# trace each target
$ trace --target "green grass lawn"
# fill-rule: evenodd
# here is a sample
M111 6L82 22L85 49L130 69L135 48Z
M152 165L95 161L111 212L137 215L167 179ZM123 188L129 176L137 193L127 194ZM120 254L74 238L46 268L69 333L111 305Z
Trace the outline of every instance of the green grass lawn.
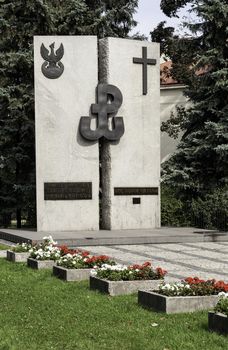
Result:
M9 246L2 244L0 244L0 250L5 250L9 249Z
M9 262L4 259L0 259L0 350L53 350L101 350L105 349L114 350L222 350L228 349L228 337L208 332L207 327L207 312L201 312L189 314L167 315L146 310L138 306L136 295L128 296L111 297L89 290L87 282L80 282L66 283L52 276L50 271L38 271L27 268L24 264L18 264ZM154 328L153 323L157 323L159 325Z

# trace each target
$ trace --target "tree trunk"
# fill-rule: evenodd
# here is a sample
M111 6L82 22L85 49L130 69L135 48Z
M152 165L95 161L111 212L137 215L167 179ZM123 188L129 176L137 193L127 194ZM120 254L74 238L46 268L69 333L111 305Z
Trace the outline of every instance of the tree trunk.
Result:
M16 215L17 224L17 228L20 229L21 227L21 209L19 208L17 208Z
M11 222L11 214L5 213L7 214L3 214L2 217L2 223L3 227L7 228L8 227L10 226Z

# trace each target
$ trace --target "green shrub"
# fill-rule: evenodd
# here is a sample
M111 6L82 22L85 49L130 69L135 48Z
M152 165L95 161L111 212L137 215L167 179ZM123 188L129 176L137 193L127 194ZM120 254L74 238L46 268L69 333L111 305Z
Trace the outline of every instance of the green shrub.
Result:
M192 199L192 224L196 226L209 229L213 229L228 230L228 224L227 220L228 216L228 207L227 188L217 189L212 194L207 194L202 198Z
M191 222L191 217L189 214L189 210L187 210L187 203L184 203L178 196L174 189L166 185L162 184L161 187L161 224L164 226L189 226Z
M224 314L228 316L228 296L226 297L220 298L220 299L214 309L215 312L219 312Z
M190 198L189 193L187 198L185 198L184 194L177 191L173 187L163 184L161 186L161 222L163 226L192 226L207 229L211 229L228 230L228 223L227 219L228 215L228 204L227 187L214 190L212 193L201 193L196 197Z

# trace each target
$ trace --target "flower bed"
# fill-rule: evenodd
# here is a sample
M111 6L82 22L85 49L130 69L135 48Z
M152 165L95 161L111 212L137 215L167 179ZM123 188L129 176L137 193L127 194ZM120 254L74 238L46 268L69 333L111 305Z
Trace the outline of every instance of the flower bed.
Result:
M214 309L215 312L218 312L223 314L227 316L228 316L228 292L224 293L226 292L220 292L219 295L219 300Z
M78 249L72 249L68 247L66 245L62 245L58 246L60 245L56 246L60 249L60 255L63 256L69 254L73 255L74 254L82 254L84 256L88 256L89 254L90 253L84 250Z
M29 252L29 251L32 247L32 245L28 243L20 243L22 244L18 244L12 248L12 252L13 251L17 253Z
M36 269L47 269L51 268L56 264L56 260L60 259L61 253L61 248L57 246L57 242L55 242L51 236L48 236L43 238L43 242L36 245L32 247L29 251L30 254L28 259L27 260L27 266Z
M225 291L228 289L228 285L222 281L208 280L202 280L196 277L195 278L188 277L184 281L172 283L165 284L161 284L157 290L151 291L138 291L138 303L146 307L151 308L159 311L163 311L167 313L176 313L187 312L212 308L215 306L219 298L218 296L219 292Z
M67 281L77 281L81 280L88 279L90 274L91 268L95 267L99 267L105 263L114 264L116 263L107 256L103 255L97 256L91 256L88 252L79 250L72 254L69 253L61 257L57 262L57 266L53 266L53 274L58 277Z
M30 259L31 258L38 260L53 260L55 261L59 259L61 255L61 251L60 247L57 246L57 242L55 242L51 236L49 236L43 238L43 242L36 245L32 247L31 248L29 251L30 255Z
M220 293L219 294L219 299L214 309L214 311L209 312L208 315L208 324L209 330L214 331L221 333L228 334L228 293L222 292Z
M57 265L63 267L70 269L79 269L88 268L90 269L95 267L99 267L106 263L112 265L116 263L107 256L105 255L96 256L92 256L88 254L90 253L86 251L82 251L78 250L77 252L73 254L69 254L69 253L63 256L58 259Z
M106 279L110 281L120 281L143 280L148 280L163 279L167 271L166 271L159 267L153 269L150 262L145 262L144 264L140 265L137 264L128 266L119 264L115 265L111 265L105 264L100 267L102 268L95 269L91 271L91 275L102 279Z
M96 289L104 293L107 293L112 296L126 294L130 294L136 292L139 288L148 289L154 289L158 287L165 275L166 271L160 268L153 269L150 262L147 262L142 265L138 265L128 266L118 264L113 266L106 264L102 265L101 268L96 268L91 270L90 283L90 289Z
M10 250L7 250L7 260L14 262L26 262L30 254L29 251L32 247L32 245L27 243L21 243L23 244L18 244Z
M158 292L163 295L170 296L199 296L214 295L218 295L219 292L224 292L228 291L228 284L224 283L224 281L217 281L213 279L209 280L204 280L197 277L191 278L193 277L189 277L182 281L183 282L179 282L168 284L164 284L160 286Z

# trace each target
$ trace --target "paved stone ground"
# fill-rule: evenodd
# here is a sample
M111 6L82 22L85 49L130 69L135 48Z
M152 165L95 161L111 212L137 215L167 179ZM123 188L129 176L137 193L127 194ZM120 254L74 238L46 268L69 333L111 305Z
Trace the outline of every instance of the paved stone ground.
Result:
M152 261L154 267L160 266L168 271L167 280L176 280L185 277L192 276L196 276L207 279L212 278L228 282L228 242L219 242L215 243L203 242L198 243L160 244L128 245L102 246L87 246L82 248L88 250L96 254L106 254L114 258L120 262L128 264L137 263L142 263L146 261Z

